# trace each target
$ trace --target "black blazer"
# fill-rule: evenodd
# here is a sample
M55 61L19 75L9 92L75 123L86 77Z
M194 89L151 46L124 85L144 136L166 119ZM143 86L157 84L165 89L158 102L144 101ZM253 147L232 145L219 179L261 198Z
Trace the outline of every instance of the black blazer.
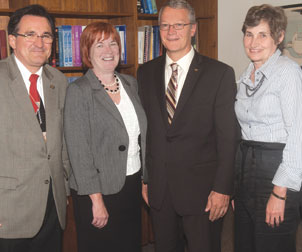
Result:
M210 190L225 194L233 194L233 177L234 163L238 134L238 129L234 109L236 90L235 78L233 69L225 64L203 56L196 52L190 66L171 126L168 123L165 96L164 70L165 64L165 55L155 59L141 66L138 70L139 93L147 116L148 125L147 136L146 165L148 172L148 186L149 202L152 207L160 209L167 186L169 187L175 207L179 214L196 214L205 208Z

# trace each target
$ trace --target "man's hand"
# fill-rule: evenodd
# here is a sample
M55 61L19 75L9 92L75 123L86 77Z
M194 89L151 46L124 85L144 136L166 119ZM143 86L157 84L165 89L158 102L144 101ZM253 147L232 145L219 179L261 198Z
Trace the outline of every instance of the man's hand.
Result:
M97 194L93 194L89 195L91 200L92 200L92 207L93 219L91 224L95 226L97 228L102 228L106 225L108 221L109 215L105 206L101 193L95 193Z
M284 220L285 200L279 199L273 195L270 195L270 197L267 204L266 211L266 218L265 222L270 226L272 227L279 226ZM286 198L287 189L286 187L274 186L274 187L273 191L277 194L276 195Z
M222 217L226 214L229 204L230 196L228 195L218 193L214 191L211 191L210 195L208 197L208 201L206 206L205 211L206 212L210 211L209 218L210 221L214 221Z
M147 205L149 206L148 197L148 185L143 183L143 180L142 182L142 196Z

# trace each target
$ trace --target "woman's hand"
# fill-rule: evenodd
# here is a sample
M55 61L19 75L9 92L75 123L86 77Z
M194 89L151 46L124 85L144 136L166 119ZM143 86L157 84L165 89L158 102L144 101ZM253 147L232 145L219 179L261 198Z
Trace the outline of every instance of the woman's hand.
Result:
M93 194L89 195L90 198L92 202L92 207L93 219L91 224L95 226L97 228L102 228L106 225L108 221L109 215L105 206L102 195L101 193L95 193L97 194Z
M280 199L272 194L271 194L267 204L266 211L266 223L273 228L273 227L278 226L284 221L285 200L281 199ZM275 194L281 197L286 198L287 187L274 186L273 191Z

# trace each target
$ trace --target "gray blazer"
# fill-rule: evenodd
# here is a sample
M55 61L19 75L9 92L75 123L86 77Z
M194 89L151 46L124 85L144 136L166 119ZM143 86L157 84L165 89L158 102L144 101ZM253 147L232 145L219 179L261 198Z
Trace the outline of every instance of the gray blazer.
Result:
M128 135L122 118L117 108L102 86L92 70L88 70L84 76L78 79L68 87L66 97L64 117L64 129L68 152L71 161L72 173L70 179L70 187L75 190L80 195L87 195L100 192L105 195L112 194L119 192L124 185L126 176L127 153L129 142ZM122 84L133 104L138 118L140 128L141 136L142 166L143 174L145 171L145 163L144 165L145 153L146 117L141 105L137 92L137 83L136 79L128 75L120 74L116 73L121 80Z
M45 142L30 100L21 74L12 55L4 60L0 61L0 118L1 122L0 131L0 220L1 225L0 230L0 238L26 238L33 237L41 228L45 214L49 188L49 179L52 178L52 186L54 198L59 219L62 229L65 225L66 205L67 201L65 183L68 177L69 163L63 137L63 110L67 81L66 77L55 68L45 65L42 73L44 97L46 116L47 142Z

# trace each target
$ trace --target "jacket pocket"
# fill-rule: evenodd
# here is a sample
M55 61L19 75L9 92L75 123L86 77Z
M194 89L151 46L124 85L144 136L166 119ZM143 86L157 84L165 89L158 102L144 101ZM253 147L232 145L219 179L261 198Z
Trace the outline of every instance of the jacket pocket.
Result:
M16 190L18 184L18 180L17 178L9 177L0 176L0 189Z

